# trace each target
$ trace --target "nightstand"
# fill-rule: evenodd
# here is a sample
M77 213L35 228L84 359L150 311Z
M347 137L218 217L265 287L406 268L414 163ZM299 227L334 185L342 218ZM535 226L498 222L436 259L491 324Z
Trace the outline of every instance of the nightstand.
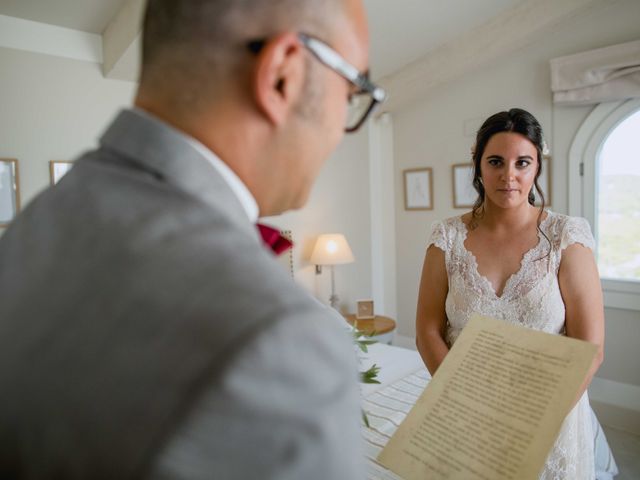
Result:
M392 319L388 317L377 315L373 318L369 319L356 319L355 314L345 314L343 315L348 323L367 334L375 333L375 335L371 337L371 339L381 343L390 344L394 336L396 326L396 322Z

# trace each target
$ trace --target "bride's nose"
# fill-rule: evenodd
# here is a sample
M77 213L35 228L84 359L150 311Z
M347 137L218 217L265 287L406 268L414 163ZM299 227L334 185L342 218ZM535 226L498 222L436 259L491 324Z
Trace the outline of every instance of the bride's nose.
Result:
M505 180L509 182L515 179L516 169L515 165L510 163L507 163L503 171L504 179Z

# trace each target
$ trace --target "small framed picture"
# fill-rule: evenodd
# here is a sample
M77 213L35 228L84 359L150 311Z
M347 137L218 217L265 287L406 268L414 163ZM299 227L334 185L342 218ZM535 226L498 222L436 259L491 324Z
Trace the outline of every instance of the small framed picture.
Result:
M73 166L73 162L67 161L60 161L54 160L49 162L50 172L50 181L51 185L55 185Z
M453 204L454 208L472 208L478 196L478 195L472 184L473 178L473 164L467 163L463 164L456 164L452 165L453 195Z
M540 176L538 180L538 183L545 197L545 207L551 206L551 198L552 182L551 161L551 157L548 155L544 155L542 159L542 171ZM539 195L536 195L536 205L540 205L540 199Z
M403 170L404 180L405 206L405 210L433 210L433 176L431 168L416 168L416 169Z
M17 214L20 208L19 179L18 160L14 159L0 159L0 227L7 227Z
M374 304L373 300L368 299L366 300L358 300L357 302L356 319L371 319L375 317L374 312Z

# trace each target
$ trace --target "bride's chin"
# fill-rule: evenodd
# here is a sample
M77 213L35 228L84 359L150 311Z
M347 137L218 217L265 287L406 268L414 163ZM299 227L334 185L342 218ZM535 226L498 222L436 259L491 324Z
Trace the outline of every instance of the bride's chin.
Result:
M520 208L524 204L528 204L528 198L507 198L499 199L488 197L484 202L489 203L498 208L503 209L507 209Z

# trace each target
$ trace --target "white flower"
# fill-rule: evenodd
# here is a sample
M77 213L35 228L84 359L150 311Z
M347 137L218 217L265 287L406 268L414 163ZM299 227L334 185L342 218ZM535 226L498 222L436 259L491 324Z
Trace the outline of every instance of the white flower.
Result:
M543 140L542 143L542 155L547 156L545 155L549 155L549 149L547 144L545 140Z

